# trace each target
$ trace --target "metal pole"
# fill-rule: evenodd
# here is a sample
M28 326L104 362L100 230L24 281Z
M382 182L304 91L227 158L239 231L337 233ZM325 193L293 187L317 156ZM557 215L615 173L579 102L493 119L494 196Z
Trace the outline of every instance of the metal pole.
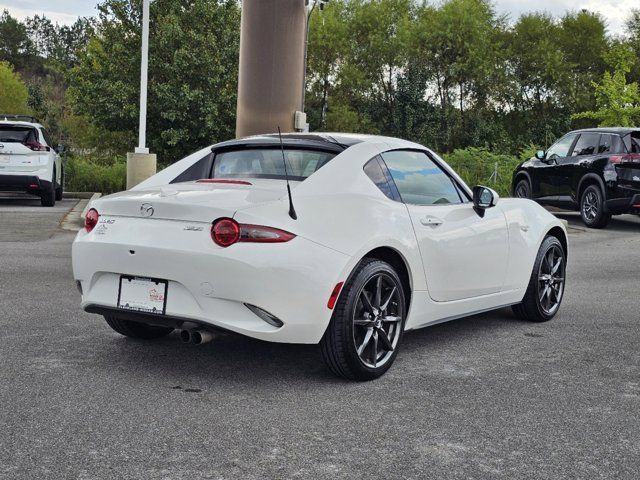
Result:
M142 35L141 69L140 82L140 102L139 125L139 144L134 153L149 153L149 149L146 146L146 127L147 105L148 60L149 30L150 0L143 0Z
M316 6L317 1L315 0L307 16L305 36L304 59L304 69L302 91L302 98L300 111L305 112L306 87L307 64L308 62L308 41L310 26L310 20L314 10Z

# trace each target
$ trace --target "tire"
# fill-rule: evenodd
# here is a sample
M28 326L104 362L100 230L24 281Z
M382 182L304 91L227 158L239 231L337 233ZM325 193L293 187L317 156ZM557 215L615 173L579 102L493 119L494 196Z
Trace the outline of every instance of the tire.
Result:
M55 189L54 182L51 182L41 193L41 205L44 207L51 207L55 206L56 200L56 193ZM55 176L54 179L55 182Z
M64 176L64 170L62 170L60 184L57 184L56 188L55 189L55 200L60 202L63 198L63 194Z
M140 339L156 339L164 337L170 334L174 329L170 327L162 327L149 325L142 323L119 319L115 317L105 316L104 318L109 326L118 333L131 338Z
M580 201L580 211L581 217L585 225L590 228L605 228L611 218L611 215L605 211L605 200L601 188L597 185L588 185L582 193Z
M559 240L553 236L547 236L542 243L538 252L531 276L529 284L522 302L512 307L513 312L522 319L537 322L543 322L551 320L556 314L560 307L564 295L566 276L566 254ZM553 272L547 279L547 275L549 271ZM548 304L547 299L554 304ZM552 271L557 264L556 270Z
M522 178L516 185L514 189L514 196L517 198L524 198L531 199L531 188L528 180Z
M354 271L344 286L337 302L329 325L320 343L322 356L329 369L336 375L346 379L363 381L378 378L390 368L397 355L402 339L406 315L405 296L401 280L395 270L388 263L375 259L365 258Z

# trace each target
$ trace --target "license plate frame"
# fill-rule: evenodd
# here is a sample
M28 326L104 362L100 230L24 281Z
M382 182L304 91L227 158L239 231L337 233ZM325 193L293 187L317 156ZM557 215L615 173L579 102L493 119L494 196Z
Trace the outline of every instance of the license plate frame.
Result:
M163 279L126 275L121 275L119 279L118 296L116 305L118 309L131 312L162 316L166 315L166 309L168 289L168 281ZM156 287L161 287L160 291L152 292ZM126 285L125 291L123 293L123 285ZM156 294L156 299L151 296ZM130 284L135 281L135 285ZM162 295L159 298L158 294Z

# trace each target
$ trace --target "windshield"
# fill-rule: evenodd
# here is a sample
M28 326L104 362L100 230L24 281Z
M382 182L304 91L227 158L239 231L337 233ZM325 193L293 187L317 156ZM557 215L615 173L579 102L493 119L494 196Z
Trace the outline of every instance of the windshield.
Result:
M37 138L35 129L27 127L9 126L0 126L0 142L34 143L37 142Z
M213 167L212 178L254 178L285 179L285 172L282 149L278 148L247 149L222 152L215 155ZM335 153L315 150L291 149L285 148L284 153L287 164L289 178L295 180L303 180L311 175L334 157Z

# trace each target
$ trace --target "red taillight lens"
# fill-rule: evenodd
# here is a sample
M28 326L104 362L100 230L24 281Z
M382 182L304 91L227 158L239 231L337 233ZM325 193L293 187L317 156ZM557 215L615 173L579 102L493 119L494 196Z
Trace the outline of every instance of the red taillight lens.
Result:
M281 230L275 228L257 225L241 224L240 242L269 243L278 243L290 241L291 239L296 238L294 234Z
M627 154L623 155L613 155L609 157L609 161L613 164L630 163L640 163L640 154Z
M339 282L334 288L329 298L327 305L327 307L331 310L333 309L336 303L344 283L345 282Z
M289 232L271 227L248 224L241 224L230 218L220 218L213 223L211 230L211 236L215 243L223 247L227 247L237 242L256 243L278 243L287 242L295 238L295 235Z
M34 151L50 151L50 147L43 145L38 142L25 142L24 145Z
M92 208L88 211L86 216L85 218L85 222L84 227L87 232L91 232L97 224L99 219L99 214L97 210Z
M220 218L213 223L211 230L211 237L215 243L222 247L227 247L239 241L240 237L240 225L234 220L230 218Z

